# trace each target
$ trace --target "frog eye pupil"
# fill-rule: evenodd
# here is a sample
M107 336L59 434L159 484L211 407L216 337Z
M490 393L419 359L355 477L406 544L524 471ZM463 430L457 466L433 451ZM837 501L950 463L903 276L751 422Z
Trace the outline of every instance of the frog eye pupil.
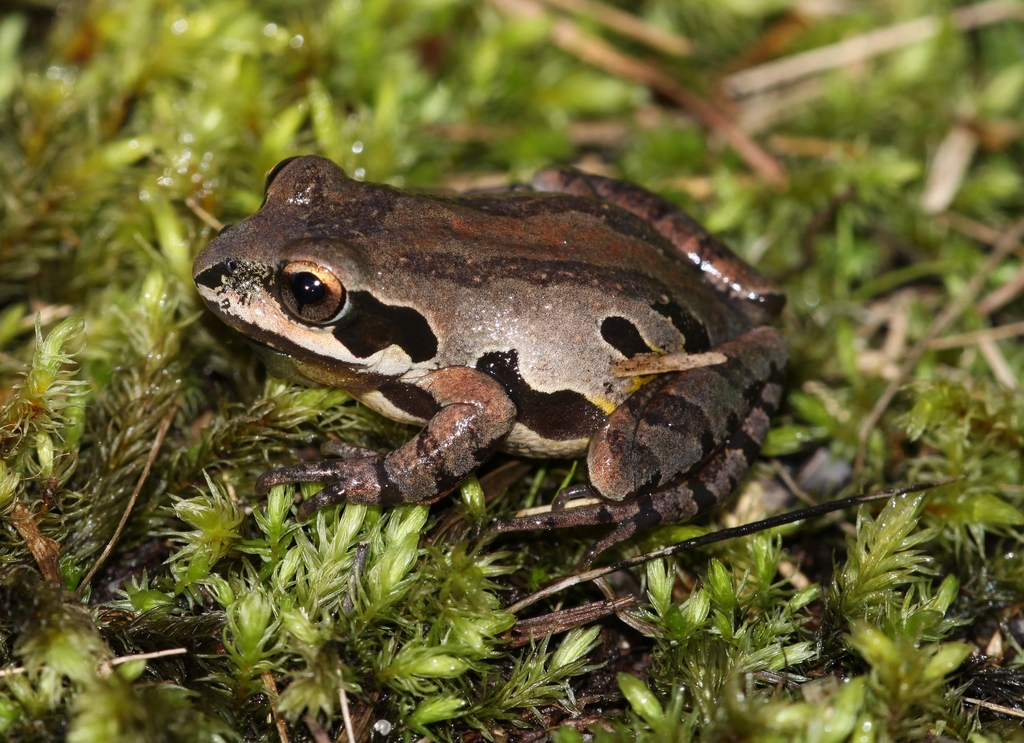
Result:
M328 267L311 261L296 260L288 263L282 267L279 296L286 310L298 319L306 323L319 324L327 323L336 317L343 308L345 301L345 289L338 277Z
M296 300L300 307L320 302L327 296L327 290L320 278L309 272L298 272L291 277L292 291Z

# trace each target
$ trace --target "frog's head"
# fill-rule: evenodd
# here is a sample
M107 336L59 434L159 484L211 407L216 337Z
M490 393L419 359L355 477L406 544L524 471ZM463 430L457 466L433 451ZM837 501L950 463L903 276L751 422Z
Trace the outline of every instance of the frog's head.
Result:
M359 324L363 296L371 292L358 250L346 239L352 226L350 215L357 213L362 184L348 178L338 166L323 157L305 156L283 161L268 174L265 200L260 210L236 225L228 227L200 252L193 265L193 277L201 298L220 319L254 341L277 352L276 356L292 359L300 375L324 383L350 384L351 374L366 371L390 376L408 368L408 356L378 348L369 354L353 340L352 325ZM308 371L314 365L323 373Z

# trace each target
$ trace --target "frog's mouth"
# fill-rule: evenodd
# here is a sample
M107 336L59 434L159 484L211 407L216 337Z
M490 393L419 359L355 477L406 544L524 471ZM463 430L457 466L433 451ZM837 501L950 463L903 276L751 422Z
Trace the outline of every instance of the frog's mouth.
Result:
M336 361L332 359L325 363L304 361L258 341L247 339L252 348L256 351L270 375L287 381L310 386L319 386L342 387L355 395L374 389L387 379L387 376L370 371L363 365Z
M272 376L289 381L310 385L311 381L299 373L295 366L291 357L284 353L264 343L250 339L247 339L249 345L256 351L267 370Z

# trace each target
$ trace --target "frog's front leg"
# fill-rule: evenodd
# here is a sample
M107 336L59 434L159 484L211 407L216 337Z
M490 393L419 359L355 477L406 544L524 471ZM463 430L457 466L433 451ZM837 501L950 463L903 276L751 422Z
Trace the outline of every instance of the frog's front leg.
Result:
M613 524L615 529L589 548L583 562L588 565L603 550L642 531L660 525L685 521L724 502L745 476L762 445L782 393L781 379L789 352L780 333L771 327L760 327L715 348L728 359L722 364L665 375L640 389L611 414L592 439L587 458L590 487L603 503L496 522L498 532Z
M421 432L400 448L384 456L359 448L331 447L347 458L298 465L264 473L256 482L256 494L264 494L274 485L293 482L326 482L328 486L299 506L298 519L304 521L321 508L344 502L384 505L433 502L451 490L491 455L514 425L517 411L501 384L484 373L465 367L449 367L427 375L415 384L433 398L438 409Z

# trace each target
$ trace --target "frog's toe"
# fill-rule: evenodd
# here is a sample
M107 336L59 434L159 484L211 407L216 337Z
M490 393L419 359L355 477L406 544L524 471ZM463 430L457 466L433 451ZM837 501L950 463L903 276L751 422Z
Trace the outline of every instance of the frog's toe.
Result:
M328 486L306 500L299 507L297 513L296 518L299 523L305 523L317 512L328 507L346 502L346 497L343 488L337 485L332 486Z
M569 486L562 488L557 494L551 505L551 512L557 512L565 510L568 503L581 498L585 499L596 500L597 496L592 487L586 484L576 484L578 485Z
M327 460L329 461L305 463L273 470L263 473L257 480L254 488L257 495L264 495L273 487L282 484L304 482L333 482L339 479L347 468L347 460Z

